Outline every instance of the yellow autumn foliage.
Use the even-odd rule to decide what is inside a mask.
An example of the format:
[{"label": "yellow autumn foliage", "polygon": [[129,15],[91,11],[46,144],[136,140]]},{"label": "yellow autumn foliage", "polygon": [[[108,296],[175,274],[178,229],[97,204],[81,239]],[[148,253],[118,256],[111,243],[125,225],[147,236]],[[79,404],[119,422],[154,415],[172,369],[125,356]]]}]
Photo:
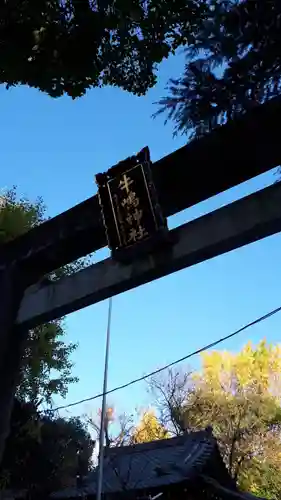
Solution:
[{"label": "yellow autumn foliage", "polygon": [[[204,384],[215,393],[228,393],[233,395],[245,392],[245,391],[254,390],[258,393],[267,394],[274,397],[280,397],[281,391],[281,345],[267,345],[265,339],[255,347],[249,342],[239,353],[232,353],[227,351],[219,352],[207,352],[202,355],[202,369]],[[198,375],[194,377],[198,379]]]},{"label": "yellow autumn foliage", "polygon": [[165,439],[169,437],[169,433],[159,421],[154,411],[152,410],[146,410],[143,414],[138,425],[135,428],[132,437],[132,443],[135,444],[139,443],[148,442],[161,439]]}]

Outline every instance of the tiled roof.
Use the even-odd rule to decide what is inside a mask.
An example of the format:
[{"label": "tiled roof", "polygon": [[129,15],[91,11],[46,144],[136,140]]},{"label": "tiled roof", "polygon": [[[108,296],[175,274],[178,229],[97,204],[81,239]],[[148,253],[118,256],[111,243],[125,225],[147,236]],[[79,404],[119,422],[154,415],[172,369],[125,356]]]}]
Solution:
[{"label": "tiled roof", "polygon": [[[126,490],[139,490],[160,487],[169,484],[178,483],[198,475],[211,457],[217,444],[215,439],[207,429],[206,431],[190,433],[179,437],[134,445],[108,449],[104,458],[103,493],[114,493]],[[83,489],[84,494],[96,494],[97,473],[95,469],[88,477]],[[73,489],[63,495],[56,495],[57,499],[60,496],[68,497],[73,496]]]}]

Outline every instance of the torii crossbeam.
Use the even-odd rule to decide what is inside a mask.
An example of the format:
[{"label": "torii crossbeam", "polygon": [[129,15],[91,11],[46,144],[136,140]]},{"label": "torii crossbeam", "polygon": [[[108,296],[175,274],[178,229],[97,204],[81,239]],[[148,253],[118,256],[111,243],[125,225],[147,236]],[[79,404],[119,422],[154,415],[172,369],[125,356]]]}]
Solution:
[{"label": "torii crossbeam", "polygon": [[[4,444],[9,428],[9,422],[20,363],[21,353],[29,326],[48,320],[138,285],[259,239],[281,230],[280,186],[277,185],[172,231],[173,241],[169,253],[149,256],[126,267],[108,260],[62,281],[48,289],[43,288],[35,294],[26,289],[51,271],[80,257],[105,246],[106,242],[97,196],[91,198],[0,248],[0,287],[1,291],[0,312],[1,341],[0,366],[0,463],[3,455]],[[164,216],[169,216],[277,166],[281,163],[280,133],[276,124],[281,120],[281,97],[277,97],[199,140],[194,141],[155,163],[152,170],[155,184]],[[79,286],[75,292],[72,284],[77,282]]]}]

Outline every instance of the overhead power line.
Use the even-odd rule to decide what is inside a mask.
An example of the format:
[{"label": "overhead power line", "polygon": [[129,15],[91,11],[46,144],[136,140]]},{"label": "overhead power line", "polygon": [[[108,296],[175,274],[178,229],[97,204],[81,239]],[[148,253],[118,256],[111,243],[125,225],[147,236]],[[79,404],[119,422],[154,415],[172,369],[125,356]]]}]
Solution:
[{"label": "overhead power line", "polygon": [[50,412],[55,412],[60,410],[65,409],[97,399],[104,396],[126,388],[153,376],[177,364],[214,347],[227,340],[235,336],[245,330],[267,319],[281,311],[281,306],[273,310],[245,325],[239,329],[226,336],[222,337],[215,341],[191,353],[147,374],[140,377],[132,380],[126,383],[109,390],[104,393],[100,393],[88,398],[83,399],[69,404],[57,407],[58,408],[47,410]]}]

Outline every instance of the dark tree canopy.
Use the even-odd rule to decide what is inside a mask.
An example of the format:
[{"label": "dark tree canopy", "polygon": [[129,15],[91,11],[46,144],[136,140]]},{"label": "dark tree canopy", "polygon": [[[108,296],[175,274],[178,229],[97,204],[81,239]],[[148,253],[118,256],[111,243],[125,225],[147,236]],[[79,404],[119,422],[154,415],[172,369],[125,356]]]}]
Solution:
[{"label": "dark tree canopy", "polygon": [[168,119],[175,121],[175,133],[192,134],[199,136],[207,132],[259,104],[279,94],[281,89],[281,41],[280,37],[281,19],[281,3],[277,0],[245,0],[206,0],[209,12],[197,22],[198,32],[194,39],[190,38],[190,42],[186,50],[187,61],[183,76],[177,80],[170,81],[169,96],[161,99],[159,113],[168,112]]},{"label": "dark tree canopy", "polygon": [[49,493],[65,487],[74,486],[87,475],[92,465],[91,461],[93,450],[95,444],[82,421],[77,417],[69,419],[50,417],[40,414],[33,404],[21,402],[16,400],[14,406],[11,422],[11,431],[7,444],[0,472],[0,488],[28,490],[33,499],[32,492],[34,493],[34,498],[48,497]]},{"label": "dark tree canopy", "polygon": [[139,95],[144,94],[155,82],[156,64],[179,46],[187,41],[196,27],[196,22],[203,14],[206,8],[203,0],[176,0],[168,2],[163,0],[10,0],[2,2],[0,11],[1,65],[0,81],[9,85],[26,84],[46,92],[53,97],[58,97],[65,93],[74,98],[83,95],[88,88],[106,85],[114,85]]}]

